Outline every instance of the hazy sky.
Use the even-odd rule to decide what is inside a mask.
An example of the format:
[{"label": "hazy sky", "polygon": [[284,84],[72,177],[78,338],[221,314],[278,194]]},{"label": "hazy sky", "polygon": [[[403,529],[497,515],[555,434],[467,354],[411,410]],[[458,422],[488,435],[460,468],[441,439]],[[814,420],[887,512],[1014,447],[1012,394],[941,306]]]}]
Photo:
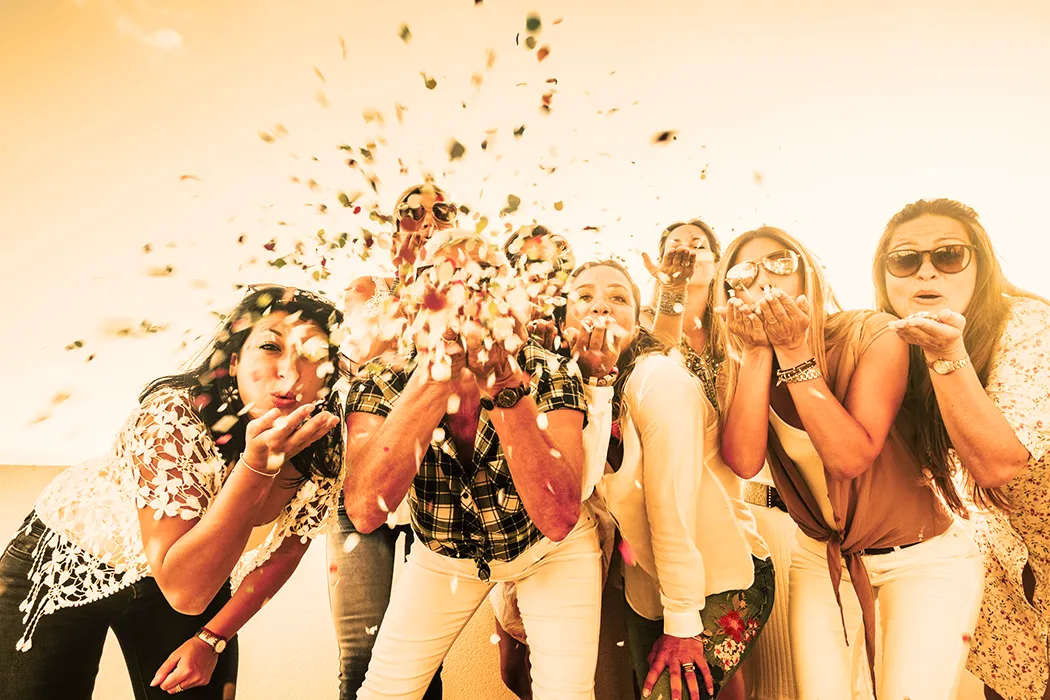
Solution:
[{"label": "hazy sky", "polygon": [[[537,220],[569,234],[581,259],[605,251],[625,256],[644,282],[636,251],[651,248],[664,224],[701,215],[725,240],[765,222],[796,233],[821,255],[843,302],[862,307],[871,302],[870,256],[885,220],[906,203],[923,196],[955,197],[978,209],[1014,281],[1047,295],[1050,247],[1039,202],[1050,184],[1050,96],[1045,85],[1050,62],[1050,6],[1043,2],[833,2],[503,1],[382,2],[243,0],[10,0],[0,6],[0,272],[8,297],[0,362],[11,400],[0,425],[0,463],[68,463],[104,451],[143,383],[187,357],[181,343],[213,328],[212,311],[235,302],[234,282],[302,281],[289,266],[279,272],[265,263],[305,240],[312,260],[316,230],[357,232],[373,203],[387,210],[402,189],[432,172],[454,197],[489,216],[491,228]],[[337,146],[360,147],[375,139],[376,196]],[[328,262],[334,276],[322,287],[334,293],[364,267],[342,252]],[[541,63],[525,45],[526,17],[534,11],[543,22],[536,41],[551,52]],[[146,320],[168,330],[124,338],[115,333]],[[340,192],[364,191],[357,217],[335,199]],[[498,219],[509,193],[523,200],[518,213]],[[465,157],[450,164],[447,149],[452,138],[466,146]],[[677,141],[653,146],[654,133],[677,129]],[[288,133],[270,144],[259,137],[278,125]],[[542,96],[550,91],[550,114],[541,113]],[[428,91],[421,72],[438,83]],[[378,110],[385,122],[362,116]]]}]

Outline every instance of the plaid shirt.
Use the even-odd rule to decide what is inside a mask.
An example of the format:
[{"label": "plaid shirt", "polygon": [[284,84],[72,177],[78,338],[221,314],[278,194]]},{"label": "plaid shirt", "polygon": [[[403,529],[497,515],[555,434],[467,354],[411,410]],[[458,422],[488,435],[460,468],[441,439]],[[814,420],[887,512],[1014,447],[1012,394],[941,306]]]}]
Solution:
[{"label": "plaid shirt", "polygon": [[[459,559],[472,559],[477,563],[481,580],[488,580],[490,561],[512,561],[543,536],[527,513],[515,488],[498,436],[486,410],[482,409],[475,441],[474,458],[466,472],[460,465],[446,417],[441,419],[439,436],[432,439],[409,492],[413,529],[426,546],[443,555]],[[566,360],[529,341],[517,357],[520,366],[531,375],[530,394],[541,413],[562,409],[587,410],[581,377],[574,365],[570,371]],[[355,380],[350,387],[346,409],[347,413],[362,412],[387,417],[404,389],[413,368],[409,366],[401,371],[379,366],[366,378]]]}]

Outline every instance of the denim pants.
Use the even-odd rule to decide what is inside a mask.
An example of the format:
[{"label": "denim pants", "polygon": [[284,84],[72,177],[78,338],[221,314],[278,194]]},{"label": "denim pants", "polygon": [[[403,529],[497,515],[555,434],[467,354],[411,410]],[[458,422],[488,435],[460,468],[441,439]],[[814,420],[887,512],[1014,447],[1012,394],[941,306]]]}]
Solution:
[{"label": "denim pants", "polygon": [[[329,595],[340,654],[340,700],[355,700],[362,684],[370,661],[378,630],[390,603],[397,537],[404,532],[406,536],[406,557],[412,542],[411,528],[407,525],[394,528],[382,526],[370,534],[359,534],[347,515],[341,503],[338,508],[338,528],[328,533]],[[443,693],[439,670],[431,681],[424,700],[440,700]],[[355,537],[357,543],[348,553],[344,547],[347,537]]]},{"label": "denim pants", "polygon": [[[28,651],[16,651],[15,646],[23,631],[23,613],[17,608],[29,592],[33,553],[47,529],[32,512],[25,522],[33,524],[27,534],[24,525],[0,558],[0,700],[90,700],[108,630],[112,629],[119,642],[129,671],[136,700],[170,699],[170,695],[149,683],[169,655],[206,625],[231,597],[228,583],[218,594],[203,614],[196,616],[181,615],[170,606],[152,577],[147,577],[104,598],[81,606],[60,609],[41,618]],[[237,644],[235,636],[220,657],[210,683],[206,686],[190,688],[179,694],[180,700],[220,700],[233,697],[237,667]]]}]

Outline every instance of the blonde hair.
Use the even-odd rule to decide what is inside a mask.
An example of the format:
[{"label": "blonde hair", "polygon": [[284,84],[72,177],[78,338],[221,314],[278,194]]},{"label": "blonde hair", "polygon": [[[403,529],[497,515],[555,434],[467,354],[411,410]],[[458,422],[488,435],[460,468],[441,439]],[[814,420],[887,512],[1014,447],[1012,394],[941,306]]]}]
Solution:
[{"label": "blonde hair", "polygon": [[[725,281],[727,270],[738,262],[735,258],[743,246],[753,240],[764,238],[776,241],[799,256],[803,279],[803,293],[809,301],[811,312],[809,335],[810,348],[821,371],[828,377],[826,346],[829,341],[836,342],[849,326],[831,317],[841,309],[817,256],[798,240],[780,228],[764,226],[743,234],[731,242],[724,251],[714,277],[714,302],[716,306],[727,306],[730,292]],[[727,409],[734,397],[739,376],[742,346],[736,338],[729,334],[723,318],[715,313],[713,321],[718,330],[709,337],[723,346],[711,350],[725,358],[719,384],[718,394],[723,423],[727,414]]]}]

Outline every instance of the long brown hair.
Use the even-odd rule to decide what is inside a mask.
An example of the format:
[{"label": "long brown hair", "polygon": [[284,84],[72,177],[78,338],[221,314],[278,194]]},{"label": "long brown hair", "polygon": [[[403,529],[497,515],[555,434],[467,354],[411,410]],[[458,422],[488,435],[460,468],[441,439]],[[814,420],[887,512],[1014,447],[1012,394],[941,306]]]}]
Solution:
[{"label": "long brown hair", "polygon": [[[765,226],[742,234],[727,246],[715,274],[714,285],[714,301],[717,306],[726,306],[729,298],[729,291],[725,279],[728,268],[733,265],[739,250],[750,241],[760,238],[772,239],[799,255],[804,281],[803,291],[810,303],[811,315],[809,334],[810,348],[822,372],[827,376],[826,346],[828,341],[837,342],[839,335],[849,325],[840,323],[835,316],[841,309],[817,256],[799,241],[781,229]],[[727,331],[724,319],[716,314],[715,323],[719,330],[716,335],[724,345],[716,350],[725,358],[720,379],[719,400],[723,409],[722,416],[723,422],[735,394],[739,375],[742,347]]]},{"label": "long brown hair", "polygon": [[[896,315],[889,299],[886,284],[885,257],[894,234],[899,226],[925,215],[949,217],[959,222],[966,231],[974,248],[974,259],[977,269],[974,293],[964,315],[966,319],[963,340],[972,365],[982,384],[986,386],[993,359],[1010,310],[1009,296],[1045,300],[1010,283],[1005,277],[989,236],[973,209],[955,200],[941,198],[929,200],[921,199],[905,206],[890,219],[878,243],[873,264],[873,278],[876,296],[876,309]],[[937,479],[954,471],[949,451],[952,445],[937,402],[923,350],[914,345],[911,350],[908,388],[902,408],[914,422],[918,444],[917,452]],[[964,478],[973,499],[978,505],[1009,509],[1009,501],[999,488],[981,489],[966,472]]]},{"label": "long brown hair", "polygon": [[[688,225],[699,228],[705,235],[708,243],[708,248],[712,252],[716,266],[720,261],[722,256],[721,251],[721,243],[711,227],[699,218],[695,218],[684,222],[676,222],[666,227],[661,234],[658,244],[658,252],[657,265],[663,258],[668,238],[673,231],[680,227]],[[717,337],[718,329],[715,323],[714,305],[714,285],[717,274],[709,287],[707,306],[701,321],[703,328],[707,329],[707,349],[711,356],[720,360],[722,355],[718,353],[723,345]],[[651,321],[655,320],[656,311],[659,295],[659,284],[654,286],[650,304],[652,315]]]}]

